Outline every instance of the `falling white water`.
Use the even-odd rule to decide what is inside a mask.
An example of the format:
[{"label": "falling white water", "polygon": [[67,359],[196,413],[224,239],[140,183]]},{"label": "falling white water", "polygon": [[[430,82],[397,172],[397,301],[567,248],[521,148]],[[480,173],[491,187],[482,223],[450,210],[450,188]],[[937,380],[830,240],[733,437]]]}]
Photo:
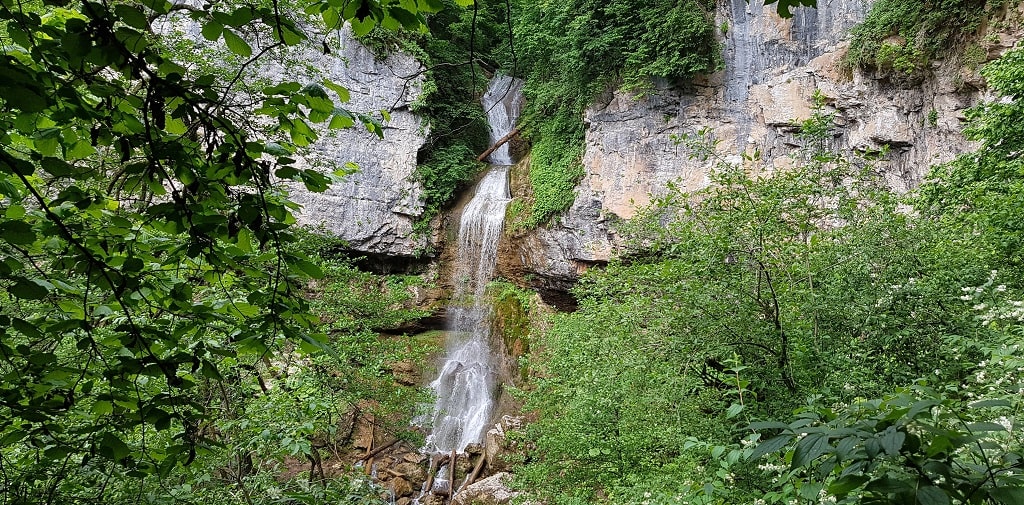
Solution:
[{"label": "falling white water", "polygon": [[[445,360],[439,376],[431,385],[436,397],[432,421],[432,433],[427,437],[425,452],[447,453],[454,451],[463,452],[468,444],[480,442],[491,417],[494,400],[496,363],[489,345],[491,308],[484,298],[484,292],[495,271],[497,244],[501,233],[506,207],[510,200],[508,181],[509,166],[512,162],[507,144],[490,154],[493,165],[478,184],[473,197],[462,211],[453,283],[454,294],[449,308],[449,334]],[[498,75],[492,81],[481,102],[488,115],[493,143],[511,132],[519,110],[521,81]]]},{"label": "falling white water", "polygon": [[[523,81],[498,74],[491,82],[488,89],[481,99],[481,101],[488,118],[491,142],[495,143],[513,130],[522,106],[522,90]],[[513,161],[511,157],[508,142],[493,151],[488,158],[493,165],[512,165]]]}]

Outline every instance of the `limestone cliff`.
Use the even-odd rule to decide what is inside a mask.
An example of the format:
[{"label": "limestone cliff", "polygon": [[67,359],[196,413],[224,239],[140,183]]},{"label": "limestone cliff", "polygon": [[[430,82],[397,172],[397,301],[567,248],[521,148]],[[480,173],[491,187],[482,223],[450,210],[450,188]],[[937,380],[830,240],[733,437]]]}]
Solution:
[{"label": "limestone cliff", "polygon": [[[679,137],[709,126],[719,141],[718,152],[726,158],[757,149],[769,164],[783,167],[797,142],[794,125],[810,115],[814,90],[820,90],[836,117],[835,140],[837,147],[873,151],[887,146],[890,152],[880,166],[891,186],[904,191],[917,185],[930,165],[946,161],[969,147],[961,133],[964,110],[982,99],[984,87],[975,67],[958,60],[956,50],[948,61],[937,61],[924,81],[910,87],[841,68],[851,28],[865,18],[871,3],[863,0],[818,0],[818,9],[799,8],[792,19],[782,19],[756,0],[726,0],[718,4],[717,22],[723,28],[724,70],[680,88],[663,82],[643,96],[615,90],[604,95],[586,111],[585,175],[577,187],[574,205],[550,226],[516,238],[505,246],[510,258],[506,271],[533,275],[535,285],[558,289],[566,286],[589,265],[608,261],[618,242],[610,222],[630,217],[671,181],[688,190],[707,184],[708,164],[690,159]],[[996,57],[1020,39],[1023,7],[1018,4],[1006,13],[997,30],[984,24],[979,35],[988,60]]]},{"label": "limestone cliff", "polygon": [[[298,218],[302,223],[324,226],[326,230],[345,241],[352,250],[386,256],[414,256],[425,244],[425,238],[413,235],[413,223],[422,213],[421,186],[414,176],[417,153],[427,137],[419,118],[409,110],[409,104],[419,96],[421,79],[409,77],[418,74],[421,65],[412,57],[398,52],[382,60],[351,37],[347,28],[341,31],[336,53],[326,54],[316,48],[306,48],[300,57],[309,71],[320,75],[310,77],[327,78],[349,89],[351,100],[345,105],[349,110],[367,113],[382,110],[390,110],[390,120],[384,123],[384,139],[380,138],[357,125],[351,129],[329,132],[314,145],[315,149],[307,160],[326,169],[338,168],[350,162],[358,165],[358,171],[335,182],[325,193],[310,193],[300,188],[292,188],[292,199],[303,206]],[[275,69],[283,74],[288,71]]]},{"label": "limestone cliff", "polygon": [[[352,128],[335,130],[315,126],[321,138],[307,150],[297,153],[298,162],[330,174],[344,167],[358,167],[356,171],[333,183],[325,193],[311,193],[298,183],[289,185],[290,199],[302,206],[296,216],[299,223],[319,226],[346,242],[350,250],[390,258],[415,256],[426,244],[426,238],[413,234],[413,224],[423,213],[422,187],[415,177],[418,150],[426,141],[426,132],[419,117],[410,111],[410,105],[419,98],[423,81],[421,64],[412,56],[398,52],[381,59],[355,39],[347,24],[343,29],[317,35],[315,28],[309,30],[321,43],[309,43],[269,51],[253,65],[242,65],[242,76],[252,87],[288,81],[304,84],[322,83],[326,79],[349,89],[350,100],[340,105],[352,112],[384,117],[379,111],[387,111],[390,118],[384,121],[384,139],[364,129],[358,120]],[[158,23],[155,27],[177,51],[184,52],[202,71],[226,71],[217,68],[218,62],[236,59],[221,41],[210,42],[201,34],[202,24],[183,11]],[[261,47],[260,33],[242,33],[254,47]],[[200,0],[174,0],[180,4],[202,9]]]}]

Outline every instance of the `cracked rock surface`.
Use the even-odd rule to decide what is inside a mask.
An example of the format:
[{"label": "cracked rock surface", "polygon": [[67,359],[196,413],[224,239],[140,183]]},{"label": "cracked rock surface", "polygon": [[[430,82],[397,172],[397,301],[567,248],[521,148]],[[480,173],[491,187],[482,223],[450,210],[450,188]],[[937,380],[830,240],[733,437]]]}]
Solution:
[{"label": "cracked rock surface", "polygon": [[[729,28],[719,36],[723,44],[724,70],[685,84],[659,82],[643,96],[620,91],[608,92],[585,112],[586,136],[583,177],[577,187],[575,203],[558,221],[517,240],[511,248],[521,259],[521,270],[549,286],[568,285],[588,266],[608,261],[620,243],[611,222],[632,217],[655,197],[663,195],[670,182],[687,191],[707,186],[712,162],[693,160],[681,138],[708,126],[718,142],[716,150],[721,159],[738,161],[741,153],[759,153],[769,169],[784,168],[793,162],[789,155],[802,144],[796,135],[799,123],[812,115],[816,90],[825,100],[825,112],[835,114],[833,146],[868,153],[888,148],[888,156],[877,165],[890,186],[902,192],[917,187],[931,165],[945,162],[971,147],[961,133],[964,111],[986,96],[977,69],[966,66],[954,55],[935,63],[923,82],[907,85],[844,68],[842,62],[848,46],[849,30],[866,16],[871,3],[860,0],[819,0],[817,9],[797,8],[792,19],[782,19],[758,1],[730,0],[719,3],[716,22]],[[998,57],[1021,38],[1022,5],[1006,14],[1015,21],[1001,23],[1002,32],[988,34],[989,24],[980,32],[989,60]]]}]

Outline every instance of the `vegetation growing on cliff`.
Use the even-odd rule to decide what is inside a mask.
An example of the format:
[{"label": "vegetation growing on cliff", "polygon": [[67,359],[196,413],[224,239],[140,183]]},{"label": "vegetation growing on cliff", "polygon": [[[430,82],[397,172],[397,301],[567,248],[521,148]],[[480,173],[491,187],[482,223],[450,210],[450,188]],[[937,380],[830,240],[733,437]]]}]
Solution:
[{"label": "vegetation growing on cliff", "polygon": [[411,109],[423,118],[423,127],[428,133],[427,141],[418,154],[416,174],[424,189],[424,213],[414,227],[418,233],[428,233],[430,221],[457,197],[458,192],[474,179],[484,165],[475,159],[489,147],[489,132],[486,116],[480,105],[480,99],[491,76],[498,71],[510,72],[498,62],[509,43],[506,26],[508,22],[505,2],[481,1],[471,9],[455,8],[455,0],[442,0],[445,9],[427,18],[428,32],[393,32],[377,29],[359,39],[381,55],[399,49],[413,55],[425,66],[423,92]]},{"label": "vegetation growing on cliff", "polygon": [[480,105],[480,96],[486,89],[489,76],[496,68],[492,53],[503,44],[507,44],[507,38],[500,35],[506,22],[504,5],[497,2],[482,2],[477,10],[449,9],[429,20],[431,32],[421,40],[420,44],[426,57],[423,62],[429,70],[423,96],[414,111],[423,114],[430,133],[427,144],[420,152],[417,171],[426,191],[426,212],[423,221],[429,220],[455,197],[456,193],[475,177],[483,165],[475,158],[489,147],[489,131],[485,114]]},{"label": "vegetation growing on cliff", "polygon": [[644,2],[632,0],[601,1],[578,0],[567,2],[543,2],[521,1],[515,4],[515,49],[519,58],[517,72],[526,78],[527,107],[521,121],[532,144],[531,182],[534,198],[528,225],[542,225],[572,204],[572,190],[582,173],[581,159],[584,139],[583,111],[599,93],[612,85],[647,86],[650,78],[686,79],[695,74],[715,71],[721,62],[713,18],[714,3],[702,0]]},{"label": "vegetation growing on cliff", "polygon": [[[982,71],[1002,100],[973,109],[968,134],[981,148],[935,170],[919,193],[905,198],[884,189],[868,161],[824,150],[830,120],[823,109],[802,126],[805,145],[792,170],[761,176],[756,158],[737,165],[719,163],[711,187],[691,195],[672,192],[622,231],[637,238],[632,252],[602,271],[589,271],[577,289],[581,310],[555,318],[552,330],[533,339],[545,353],[533,366],[540,369],[537,389],[527,395],[539,418],[526,435],[533,448],[519,473],[525,487],[553,503],[818,503],[1020,503],[1024,495],[1024,450],[1019,433],[1022,381],[1019,351],[1024,330],[1024,275],[1020,258],[1022,175],[1018,153],[1024,146],[1020,123],[1024,50],[1017,49]],[[713,157],[713,142],[706,134],[686,141],[696,156]]]},{"label": "vegetation growing on cliff", "polygon": [[965,36],[977,29],[986,14],[988,3],[976,0],[882,0],[873,3],[867,18],[852,31],[852,39],[846,61],[853,66],[890,72],[898,78],[920,77],[920,73],[928,68],[931,62],[963,41]]}]

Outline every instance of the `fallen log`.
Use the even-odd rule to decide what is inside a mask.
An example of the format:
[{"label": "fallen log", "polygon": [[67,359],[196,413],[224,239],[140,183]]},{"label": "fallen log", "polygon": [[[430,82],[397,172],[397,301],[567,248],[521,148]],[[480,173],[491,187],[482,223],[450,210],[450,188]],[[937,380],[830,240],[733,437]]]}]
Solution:
[{"label": "fallen log", "polygon": [[477,462],[473,469],[471,474],[466,484],[466,486],[472,485],[477,479],[484,466],[486,455],[485,453],[481,453]]},{"label": "fallen log", "polygon": [[454,496],[454,484],[456,472],[457,454],[456,450],[453,449],[449,461],[449,469],[450,473],[449,482],[448,496],[453,499]]},{"label": "fallen log", "polygon": [[393,446],[400,441],[398,439],[394,439],[386,444],[381,445],[364,455],[360,460],[365,461],[372,458],[377,455]]},{"label": "fallen log", "polygon": [[492,153],[520,133],[520,129],[517,128],[512,131],[500,139],[492,146],[486,150],[481,154],[477,157],[477,161],[483,161]]},{"label": "fallen log", "polygon": [[431,456],[428,471],[428,477],[423,490],[424,493],[433,494],[433,484],[436,472],[441,458],[436,458],[433,456]]}]

